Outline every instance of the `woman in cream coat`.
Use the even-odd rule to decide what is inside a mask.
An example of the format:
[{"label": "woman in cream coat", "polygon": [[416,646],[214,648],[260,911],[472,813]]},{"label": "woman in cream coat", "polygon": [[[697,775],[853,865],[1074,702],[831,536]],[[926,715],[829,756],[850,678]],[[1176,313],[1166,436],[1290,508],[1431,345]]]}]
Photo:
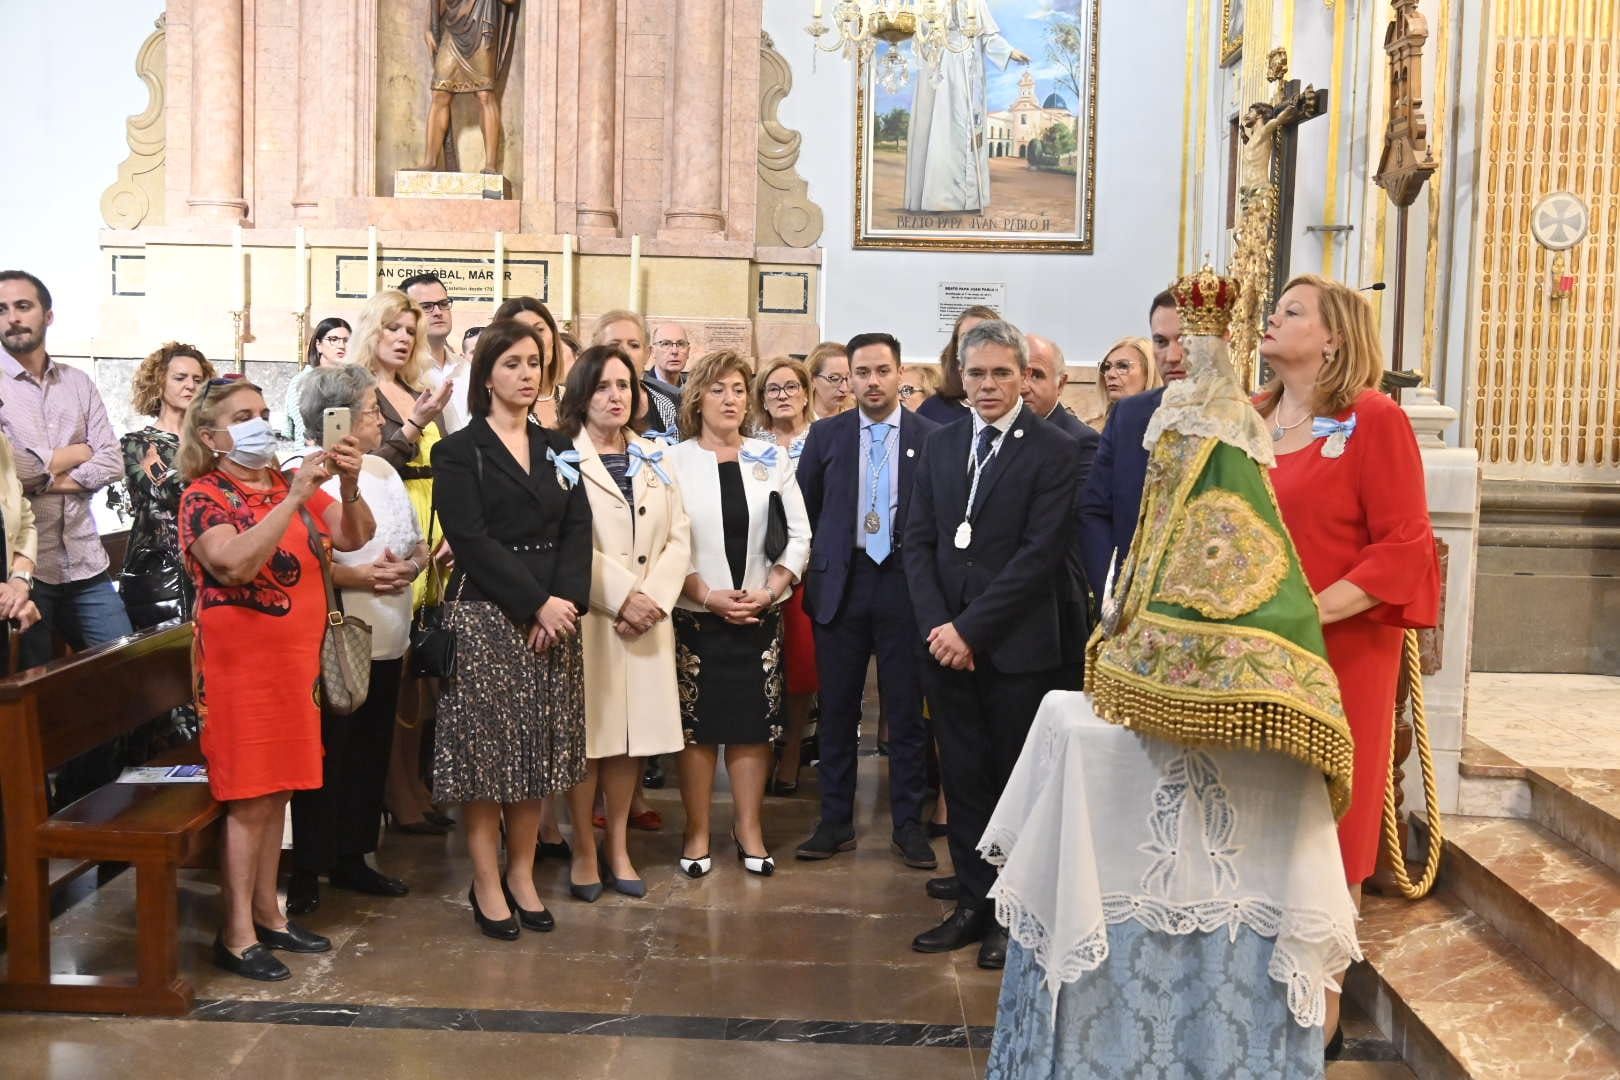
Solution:
[{"label": "woman in cream coat", "polygon": [[[570,791],[570,811],[575,825],[570,890],[579,899],[593,902],[607,885],[628,896],[642,897],[646,891],[627,851],[628,816],[641,774],[641,757],[675,752],[683,746],[675,670],[675,638],[670,616],[689,571],[689,526],[679,490],[659,445],[636,435],[631,427],[643,391],[627,353],[616,345],[587,348],[571,368],[559,412],[559,429],[573,439],[574,449],[563,454],[560,466],[575,470],[591,504],[593,543],[590,608],[583,621],[588,768],[583,782]],[[586,842],[599,777],[604,801],[606,866],[601,865],[593,844]]]},{"label": "woman in cream coat", "polygon": [[24,496],[16,470],[12,446],[4,436],[0,436],[0,518],[3,522],[6,563],[8,568],[7,580],[0,587],[0,619],[14,623],[13,630],[17,632],[27,629],[39,621],[40,613],[30,598],[37,547],[37,533],[31,504]]}]

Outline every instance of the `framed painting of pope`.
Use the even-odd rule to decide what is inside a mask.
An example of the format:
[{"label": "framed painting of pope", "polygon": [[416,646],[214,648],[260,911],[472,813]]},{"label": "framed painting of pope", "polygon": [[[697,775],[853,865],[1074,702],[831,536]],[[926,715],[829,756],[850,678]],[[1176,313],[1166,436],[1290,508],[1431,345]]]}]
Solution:
[{"label": "framed painting of pope", "polygon": [[947,27],[942,47],[928,48],[915,37],[881,46],[857,74],[855,248],[880,249],[1091,253],[1093,245],[1097,83],[1098,0],[939,0]]}]

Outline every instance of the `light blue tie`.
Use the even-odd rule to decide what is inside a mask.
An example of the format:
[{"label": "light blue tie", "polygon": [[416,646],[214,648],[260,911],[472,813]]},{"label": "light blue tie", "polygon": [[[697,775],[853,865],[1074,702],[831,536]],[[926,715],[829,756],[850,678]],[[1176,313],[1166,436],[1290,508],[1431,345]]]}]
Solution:
[{"label": "light blue tie", "polygon": [[[890,425],[886,423],[873,423],[868,427],[869,435],[866,466],[869,481],[874,485],[869,493],[869,507],[876,510],[880,528],[874,533],[867,534],[865,549],[869,557],[880,566],[891,553],[891,517],[889,471],[891,467],[890,456],[884,452]],[[882,462],[874,479],[871,469],[873,465]],[[862,514],[863,520],[866,512],[863,508]]]}]

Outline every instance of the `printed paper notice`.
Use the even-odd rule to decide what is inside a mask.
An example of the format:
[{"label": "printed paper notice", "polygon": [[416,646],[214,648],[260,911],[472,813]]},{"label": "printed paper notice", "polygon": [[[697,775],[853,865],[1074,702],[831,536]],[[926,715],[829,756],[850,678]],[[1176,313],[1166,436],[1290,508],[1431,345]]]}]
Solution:
[{"label": "printed paper notice", "polygon": [[949,334],[953,330],[956,319],[965,309],[977,305],[985,305],[1005,314],[1006,283],[986,282],[939,282],[938,289],[939,332]]},{"label": "printed paper notice", "polygon": [[125,784],[208,783],[206,766],[198,764],[162,767],[150,766],[125,768],[116,782]]}]

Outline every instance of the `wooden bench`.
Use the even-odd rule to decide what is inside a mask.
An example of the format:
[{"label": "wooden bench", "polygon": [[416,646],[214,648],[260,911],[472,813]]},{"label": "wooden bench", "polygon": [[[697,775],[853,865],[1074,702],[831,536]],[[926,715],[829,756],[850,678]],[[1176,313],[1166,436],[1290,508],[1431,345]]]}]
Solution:
[{"label": "wooden bench", "polygon": [[[81,754],[192,700],[190,623],[142,633],[0,680],[0,792],[6,818],[8,974],[0,986],[0,1009],[179,1015],[191,1010],[192,988],[179,974],[177,870],[213,848],[223,811],[204,784],[109,784],[53,814],[48,811],[45,774]],[[50,859],[132,863],[136,877],[136,977],[52,974]]]}]

